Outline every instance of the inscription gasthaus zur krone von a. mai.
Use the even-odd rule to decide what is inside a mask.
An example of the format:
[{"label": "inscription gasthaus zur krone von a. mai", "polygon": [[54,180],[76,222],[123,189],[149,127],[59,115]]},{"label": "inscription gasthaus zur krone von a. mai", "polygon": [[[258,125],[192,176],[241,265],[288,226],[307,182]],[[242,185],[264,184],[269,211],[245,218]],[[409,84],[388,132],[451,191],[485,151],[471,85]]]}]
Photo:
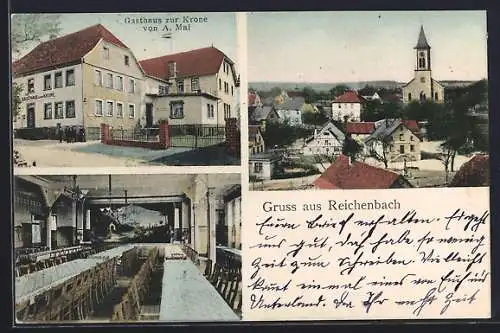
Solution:
[{"label": "inscription gasthaus zur krone von a. mai", "polygon": [[489,257],[489,209],[453,206],[435,214],[411,208],[411,203],[395,200],[328,200],[311,203],[284,203],[269,201],[259,201],[259,207],[248,246],[248,252],[245,286],[247,311],[257,318],[259,313],[271,316],[270,311],[285,317],[287,312],[296,314],[323,313],[320,317],[331,318],[338,316],[344,318],[434,318],[455,316],[466,306],[473,308],[488,300],[490,278]]}]

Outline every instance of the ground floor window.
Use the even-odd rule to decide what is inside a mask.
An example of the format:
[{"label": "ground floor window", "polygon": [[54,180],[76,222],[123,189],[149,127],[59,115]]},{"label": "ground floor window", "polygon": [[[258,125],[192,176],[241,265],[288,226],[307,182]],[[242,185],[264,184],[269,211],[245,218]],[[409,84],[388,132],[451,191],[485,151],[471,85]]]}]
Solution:
[{"label": "ground floor window", "polygon": [[99,116],[102,116],[103,114],[103,102],[99,100],[96,100],[95,109],[95,114]]},{"label": "ground floor window", "polygon": [[75,101],[66,101],[66,118],[75,118]]},{"label": "ground floor window", "polygon": [[107,109],[106,107],[107,112],[107,116],[113,116],[113,103],[112,101],[108,101],[107,104]]},{"label": "ground floor window", "polygon": [[55,105],[55,119],[63,119],[64,117],[63,106],[63,102],[56,102]]},{"label": "ground floor window", "polygon": [[263,169],[263,164],[259,162],[258,162],[254,164],[254,173],[261,173]]},{"label": "ground floor window", "polygon": [[44,119],[52,119],[52,103],[45,103],[44,106]]},{"label": "ground floor window", "polygon": [[129,118],[135,118],[135,104],[129,104]]},{"label": "ground floor window", "polygon": [[122,118],[123,116],[123,104],[118,102],[117,101],[116,108],[117,117]]},{"label": "ground floor window", "polygon": [[184,118],[184,102],[182,101],[174,101],[170,102],[170,118],[173,119],[180,119]]},{"label": "ground floor window", "polygon": [[399,149],[400,147],[400,153],[403,154],[405,153],[404,145],[400,145]]}]

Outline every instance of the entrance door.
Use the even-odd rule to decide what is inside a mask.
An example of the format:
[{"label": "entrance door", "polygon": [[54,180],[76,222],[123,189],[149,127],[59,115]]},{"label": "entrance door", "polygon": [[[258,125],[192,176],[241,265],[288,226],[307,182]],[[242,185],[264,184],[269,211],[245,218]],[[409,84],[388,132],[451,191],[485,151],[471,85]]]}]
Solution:
[{"label": "entrance door", "polygon": [[35,109],[34,105],[28,105],[27,110],[27,127],[30,128],[35,128]]},{"label": "entrance door", "polygon": [[146,127],[149,128],[153,126],[153,104],[151,103],[147,103],[146,106]]}]

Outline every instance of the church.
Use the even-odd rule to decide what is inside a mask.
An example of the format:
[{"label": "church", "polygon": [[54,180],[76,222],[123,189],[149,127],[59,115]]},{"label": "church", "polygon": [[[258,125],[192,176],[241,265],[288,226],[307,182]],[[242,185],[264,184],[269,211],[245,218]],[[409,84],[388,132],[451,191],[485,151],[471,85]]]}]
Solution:
[{"label": "church", "polygon": [[415,55],[416,56],[415,63],[414,78],[405,85],[403,87],[403,100],[405,104],[415,101],[423,102],[424,101],[432,101],[438,103],[442,103],[444,100],[444,87],[437,81],[432,78],[431,65],[431,48],[427,41],[423,27],[421,26],[417,44],[414,48],[416,52]]}]

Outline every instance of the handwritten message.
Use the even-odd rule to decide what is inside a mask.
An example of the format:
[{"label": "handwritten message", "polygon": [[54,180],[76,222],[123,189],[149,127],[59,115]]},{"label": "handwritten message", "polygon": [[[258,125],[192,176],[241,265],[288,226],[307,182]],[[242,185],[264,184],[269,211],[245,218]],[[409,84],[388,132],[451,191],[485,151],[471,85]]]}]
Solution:
[{"label": "handwritten message", "polygon": [[490,285],[489,188],[455,188],[451,189],[319,191],[248,193],[245,207],[243,272],[243,312],[245,320],[419,319],[444,318],[490,318]]}]

